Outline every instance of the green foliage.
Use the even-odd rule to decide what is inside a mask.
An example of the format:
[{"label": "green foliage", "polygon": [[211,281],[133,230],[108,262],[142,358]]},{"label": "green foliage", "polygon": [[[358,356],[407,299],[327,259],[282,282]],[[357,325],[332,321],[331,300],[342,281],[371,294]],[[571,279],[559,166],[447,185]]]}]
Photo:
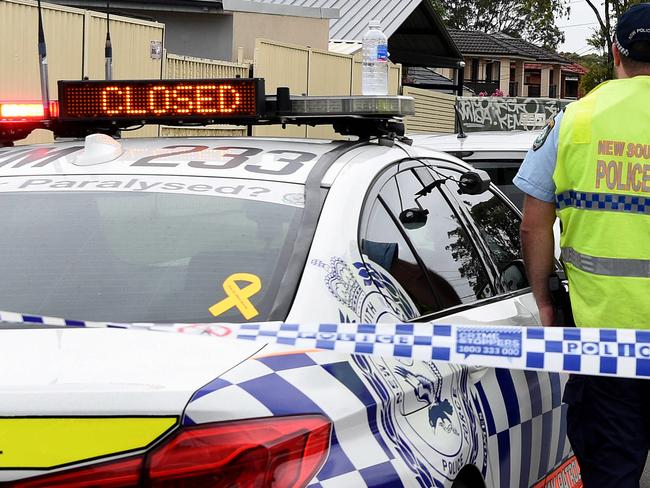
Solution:
[{"label": "green foliage", "polygon": [[582,91],[586,94],[598,85],[606,80],[611,79],[609,67],[605,56],[593,55],[583,57],[586,58],[579,62],[590,71],[582,77],[580,84]]},{"label": "green foliage", "polygon": [[448,27],[464,30],[473,30],[491,33],[502,32],[514,37],[518,37],[554,51],[560,43],[564,41],[564,35],[555,25],[556,19],[569,16],[569,0],[429,0],[441,15]]},{"label": "green foliage", "polygon": [[591,37],[587,39],[587,43],[599,52],[604,54],[604,65],[598,64],[594,65],[593,82],[589,82],[590,86],[597,79],[604,77],[604,79],[612,79],[614,76],[612,56],[612,48],[611,41],[615,33],[617,19],[631,6],[645,2],[642,0],[605,0],[599,4],[603,6],[605,14],[601,16],[598,11],[597,4],[591,0],[586,0],[587,4],[591,7],[598,22],[599,28],[595,29]]}]

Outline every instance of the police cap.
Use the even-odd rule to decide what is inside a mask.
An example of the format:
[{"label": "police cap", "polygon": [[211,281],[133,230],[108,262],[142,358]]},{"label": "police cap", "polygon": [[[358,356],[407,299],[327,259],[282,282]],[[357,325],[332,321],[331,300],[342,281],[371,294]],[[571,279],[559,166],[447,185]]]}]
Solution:
[{"label": "police cap", "polygon": [[642,3],[629,8],[619,19],[616,29],[616,44],[621,54],[635,60],[645,62],[650,62],[650,49],[647,48],[650,43],[650,3]]}]

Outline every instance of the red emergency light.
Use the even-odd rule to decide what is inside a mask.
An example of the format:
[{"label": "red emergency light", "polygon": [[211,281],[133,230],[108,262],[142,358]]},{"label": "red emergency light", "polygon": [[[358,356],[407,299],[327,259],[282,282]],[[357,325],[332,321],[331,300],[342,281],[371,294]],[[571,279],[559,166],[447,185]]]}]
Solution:
[{"label": "red emergency light", "polygon": [[[45,120],[44,107],[42,102],[38,101],[8,101],[4,102],[0,101],[0,121],[4,121],[8,122],[13,121],[34,121]],[[50,117],[54,117],[58,116],[58,102],[50,102]]]}]

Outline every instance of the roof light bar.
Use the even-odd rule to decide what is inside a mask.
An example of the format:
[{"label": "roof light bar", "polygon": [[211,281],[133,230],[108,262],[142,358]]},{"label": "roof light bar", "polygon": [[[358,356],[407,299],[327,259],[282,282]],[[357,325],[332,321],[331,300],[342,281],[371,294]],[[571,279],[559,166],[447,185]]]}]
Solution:
[{"label": "roof light bar", "polygon": [[307,125],[333,125],[337,132],[362,138],[377,136],[391,138],[402,136],[405,129],[401,118],[415,113],[414,99],[402,96],[290,96],[288,87],[279,87],[275,96],[265,96],[264,80],[259,78],[226,78],[228,79],[73,81],[58,81],[59,101],[46,105],[39,101],[15,102],[0,102],[0,146],[12,144],[36,128],[50,128],[57,137],[82,137],[95,133],[118,135],[120,130],[144,124],[189,125],[207,125],[224,123],[238,125],[282,124]]},{"label": "roof light bar", "polygon": [[317,97],[291,97],[291,115],[298,116],[345,116],[388,117],[401,117],[415,114],[414,100],[410,97],[400,96],[365,96],[331,97],[327,96]]}]

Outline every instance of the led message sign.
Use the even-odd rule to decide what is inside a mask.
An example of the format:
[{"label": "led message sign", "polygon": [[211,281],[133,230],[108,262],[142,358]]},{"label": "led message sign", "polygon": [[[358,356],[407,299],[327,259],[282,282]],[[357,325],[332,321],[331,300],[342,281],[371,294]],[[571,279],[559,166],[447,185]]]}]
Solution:
[{"label": "led message sign", "polygon": [[60,118],[65,119],[169,120],[176,119],[181,120],[253,117],[260,115],[264,93],[262,79],[235,79],[201,80],[147,80],[125,81],[60,81],[59,86]]}]

